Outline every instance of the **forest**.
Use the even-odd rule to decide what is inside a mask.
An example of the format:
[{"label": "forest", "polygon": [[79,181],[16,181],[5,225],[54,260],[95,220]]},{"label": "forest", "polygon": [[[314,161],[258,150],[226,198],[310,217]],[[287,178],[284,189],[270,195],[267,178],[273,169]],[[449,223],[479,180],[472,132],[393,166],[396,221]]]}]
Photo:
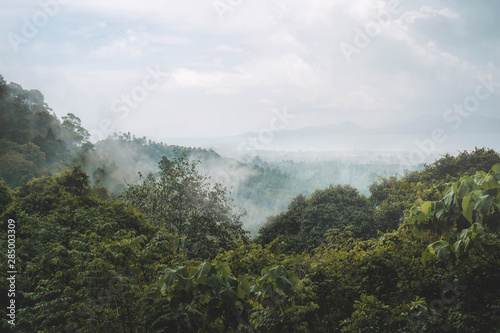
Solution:
[{"label": "forest", "polygon": [[[1,320],[2,332],[417,332],[500,332],[500,153],[485,147],[444,156],[418,169],[397,174],[366,165],[351,167],[351,178],[371,183],[365,190],[353,181],[321,182],[327,173],[338,175],[335,162],[313,165],[317,177],[301,178],[298,171],[304,164],[292,162],[270,163],[257,158],[248,163],[225,158],[213,150],[167,145],[122,132],[94,144],[78,116],[70,113],[59,118],[38,90],[26,90],[16,83],[7,83],[0,75],[0,212],[2,260],[1,299],[4,310],[9,306],[10,277],[7,262],[15,261],[15,319],[4,315]],[[264,222],[249,230],[245,221],[267,214]],[[15,239],[15,257],[7,251],[9,239]],[[253,214],[254,207],[262,207],[262,211]]]}]

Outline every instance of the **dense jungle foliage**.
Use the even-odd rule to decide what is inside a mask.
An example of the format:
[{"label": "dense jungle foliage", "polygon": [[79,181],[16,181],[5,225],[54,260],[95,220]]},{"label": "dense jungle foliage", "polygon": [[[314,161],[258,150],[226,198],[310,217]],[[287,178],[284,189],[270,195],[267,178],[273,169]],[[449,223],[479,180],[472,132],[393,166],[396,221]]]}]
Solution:
[{"label": "dense jungle foliage", "polygon": [[[0,230],[2,254],[1,307],[7,308],[9,283],[6,273],[8,220],[14,220],[16,227],[16,327],[10,325],[6,316],[1,319],[1,331],[30,332],[419,332],[500,332],[500,159],[498,152],[482,148],[452,156],[446,155],[419,171],[408,172],[401,177],[380,178],[369,187],[371,194],[368,198],[349,185],[334,185],[292,198],[287,210],[270,216],[260,229],[258,237],[252,238],[242,228],[241,213],[228,198],[228,190],[198,172],[198,162],[188,159],[193,150],[174,150],[162,144],[140,142],[132,137],[115,138],[117,144],[146,146],[158,153],[156,171],[125,185],[119,196],[105,186],[106,167],[99,175],[91,175],[83,165],[96,152],[77,116],[69,114],[60,122],[36,91],[27,92],[14,84],[0,82],[0,113],[2,130],[0,136]],[[212,150],[200,153],[214,155]]]}]

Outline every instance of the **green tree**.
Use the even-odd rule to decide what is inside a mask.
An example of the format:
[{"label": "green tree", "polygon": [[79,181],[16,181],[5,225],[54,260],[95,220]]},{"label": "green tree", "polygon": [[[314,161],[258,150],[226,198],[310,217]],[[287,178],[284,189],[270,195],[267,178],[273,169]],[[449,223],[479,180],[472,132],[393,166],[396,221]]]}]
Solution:
[{"label": "green tree", "polygon": [[45,158],[45,154],[40,151],[39,147],[30,142],[26,144],[16,146],[15,150],[9,151],[2,156],[2,160],[0,162],[0,176],[10,185],[14,187],[34,177],[43,175],[45,172],[43,165]]},{"label": "green tree", "polygon": [[466,174],[472,175],[477,171],[483,171],[488,172],[495,164],[500,163],[500,155],[495,150],[486,148],[480,148],[476,147],[474,151],[462,151],[456,156],[451,156],[450,154],[446,154],[430,165],[426,165],[424,170],[419,175],[422,181],[429,182],[442,181],[446,182],[456,180]]},{"label": "green tree", "polygon": [[456,157],[447,153],[433,163],[425,165],[423,170],[407,172],[400,178],[393,176],[387,178],[379,177],[369,188],[371,193],[370,202],[376,207],[374,218],[377,230],[385,231],[397,228],[404,218],[410,216],[410,211],[415,202],[420,203],[431,200],[436,200],[442,196],[448,182],[457,180],[464,175],[472,175],[477,171],[488,172],[494,164],[500,163],[500,155],[492,149],[478,148],[472,151],[462,151]]},{"label": "green tree", "polygon": [[70,141],[76,143],[78,146],[89,140],[90,135],[88,131],[82,126],[80,118],[76,116],[72,113],[68,113],[67,115],[62,117],[63,121],[62,123],[62,127],[66,132],[69,137]]},{"label": "green tree", "polygon": [[71,113],[64,117],[62,123],[56,116],[45,102],[43,94],[37,90],[25,90],[19,85],[14,83],[6,84],[2,77],[0,84],[0,176],[7,184],[13,188],[33,178],[59,172],[72,165],[84,163],[85,157],[92,148],[88,143],[89,133],[81,124],[80,119]]},{"label": "green tree", "polygon": [[326,231],[333,228],[342,228],[352,225],[354,234],[358,237],[369,237],[374,234],[373,217],[373,209],[367,198],[359,194],[357,190],[347,185],[331,186],[324,190],[316,190],[309,199],[302,195],[297,196],[290,204],[287,211],[275,216],[271,216],[259,230],[259,241],[266,244],[277,238],[285,242],[287,252],[294,252],[310,251],[319,246],[324,242]]},{"label": "green tree", "polygon": [[12,201],[12,192],[2,179],[0,179],[0,217],[7,208],[8,206]]},{"label": "green tree", "polygon": [[164,226],[173,233],[182,236],[183,240],[180,246],[185,253],[192,257],[201,258],[214,258],[220,251],[232,248],[240,237],[245,238],[245,233],[241,227],[240,216],[233,213],[232,209],[227,201],[226,190],[219,184],[210,184],[207,178],[199,174],[196,169],[197,162],[190,162],[186,155],[182,155],[171,160],[164,156],[159,163],[160,174],[156,176],[151,173],[145,178],[142,184],[132,185],[125,190],[122,196],[126,201],[139,209],[151,220],[154,225]]}]

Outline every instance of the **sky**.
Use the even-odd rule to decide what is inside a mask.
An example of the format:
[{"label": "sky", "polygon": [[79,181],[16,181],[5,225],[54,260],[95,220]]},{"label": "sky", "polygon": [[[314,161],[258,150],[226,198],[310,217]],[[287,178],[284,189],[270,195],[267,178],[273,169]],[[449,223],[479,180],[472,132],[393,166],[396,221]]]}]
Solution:
[{"label": "sky", "polygon": [[71,112],[80,117],[94,140],[102,139],[117,130],[156,139],[230,136],[267,129],[292,129],[350,122],[368,128],[404,123],[423,116],[461,116],[448,110],[458,103],[480,101],[474,108],[475,113],[499,119],[500,82],[500,5],[500,1],[336,0],[220,0],[140,0],[40,0],[0,1],[0,73],[9,82],[19,83],[26,89],[38,89],[44,94],[46,101],[59,117]]}]

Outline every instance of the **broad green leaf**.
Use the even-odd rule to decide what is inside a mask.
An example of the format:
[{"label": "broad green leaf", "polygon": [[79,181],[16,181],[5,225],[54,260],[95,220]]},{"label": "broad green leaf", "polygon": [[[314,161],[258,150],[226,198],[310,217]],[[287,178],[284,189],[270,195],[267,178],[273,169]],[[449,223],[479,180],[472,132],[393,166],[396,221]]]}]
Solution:
[{"label": "broad green leaf", "polygon": [[472,201],[471,203],[471,197],[472,199],[473,191],[466,196],[464,198],[462,202],[462,207],[463,211],[462,213],[467,220],[471,223],[473,222],[472,220],[472,216],[474,205]]},{"label": "broad green leaf", "polygon": [[444,195],[448,195],[449,193],[453,193],[453,186],[450,186],[448,185],[444,192]]},{"label": "broad green leaf", "polygon": [[259,283],[263,283],[263,282],[267,281],[267,280],[269,277],[269,273],[265,273],[258,281]]},{"label": "broad green leaf", "polygon": [[437,219],[441,219],[439,218],[445,213],[445,209],[443,208],[439,210],[438,210],[435,215]]},{"label": "broad green leaf", "polygon": [[237,294],[238,298],[243,299],[244,299],[247,294],[241,286],[239,285],[237,289]]},{"label": "broad green leaf", "polygon": [[232,287],[228,284],[227,283],[221,291],[220,290],[220,295],[223,301],[224,302],[228,304],[234,304],[237,300],[238,298]]},{"label": "broad green leaf", "polygon": [[250,284],[247,278],[243,276],[240,276],[239,278],[238,291],[237,291],[239,299],[240,298],[244,298],[245,295],[249,295],[250,293]]},{"label": "broad green leaf", "polygon": [[188,284],[190,281],[189,277],[178,276],[178,285],[179,289],[187,291],[188,289]]},{"label": "broad green leaf", "polygon": [[280,265],[275,267],[274,267],[268,271],[271,277],[274,281],[280,276],[282,276],[285,271],[284,267]]},{"label": "broad green leaf", "polygon": [[489,195],[484,195],[477,198],[474,206],[474,210],[478,211],[480,213],[484,216],[486,216],[490,209],[492,205],[493,201],[493,197]]},{"label": "broad green leaf", "polygon": [[216,275],[212,275],[208,277],[207,278],[206,284],[210,287],[215,290],[219,290],[223,285],[223,282],[221,278]]},{"label": "broad green leaf", "polygon": [[418,215],[421,211],[421,207],[419,206],[413,206],[410,210],[411,215],[414,216]]},{"label": "broad green leaf", "polygon": [[492,166],[491,170],[496,173],[500,173],[500,164],[496,164]]},{"label": "broad green leaf", "polygon": [[450,245],[448,244],[445,245],[436,247],[436,256],[441,260],[445,261],[449,260],[452,253],[453,253]]},{"label": "broad green leaf", "polygon": [[201,264],[198,270],[195,275],[195,278],[198,279],[202,278],[207,276],[213,266],[211,263],[209,263],[205,262]]},{"label": "broad green leaf", "polygon": [[424,266],[425,267],[429,259],[433,257],[435,255],[428,250],[430,249],[428,249],[422,253],[421,262]]},{"label": "broad green leaf", "polygon": [[441,240],[433,243],[428,246],[429,251],[433,254],[434,254],[441,260],[445,261],[449,260],[452,253],[452,250],[450,245],[444,241]]},{"label": "broad green leaf", "polygon": [[166,273],[163,279],[164,284],[166,287],[167,288],[171,286],[175,280],[177,276],[177,271],[167,268],[166,271]]},{"label": "broad green leaf", "polygon": [[273,288],[272,284],[270,284],[266,285],[262,290],[262,293],[265,295],[272,295]]},{"label": "broad green leaf", "polygon": [[459,249],[462,242],[462,240],[460,240],[456,241],[452,246],[452,250],[456,253],[459,253]]},{"label": "broad green leaf", "polygon": [[500,187],[500,185],[496,178],[492,175],[488,175],[484,180],[481,185],[481,189],[482,188],[486,190],[496,189]]},{"label": "broad green leaf", "polygon": [[260,292],[260,291],[262,287],[261,285],[257,284],[253,284],[250,289],[251,293],[256,293]]},{"label": "broad green leaf", "polygon": [[228,278],[231,272],[229,265],[224,263],[219,267],[222,277],[226,279]]},{"label": "broad green leaf", "polygon": [[470,242],[470,238],[473,233],[472,228],[473,230],[473,225],[472,227],[462,230],[462,231],[459,237],[459,240],[454,243],[452,247],[452,248],[455,253],[459,253],[460,249],[460,247],[461,247],[463,243],[465,245],[465,249],[466,251]]},{"label": "broad green leaf", "polygon": [[422,212],[427,215],[431,214],[430,213],[431,205],[432,207],[432,203],[431,201],[427,201],[422,204]]},{"label": "broad green leaf", "polygon": [[283,291],[283,292],[287,293],[293,290],[294,288],[293,284],[286,278],[284,276],[280,276],[276,281],[276,285],[278,289]]},{"label": "broad green leaf", "polygon": [[487,176],[487,173],[484,171],[477,171],[476,174],[480,175],[478,176],[483,178]]},{"label": "broad green leaf", "polygon": [[462,198],[467,195],[472,188],[472,180],[470,177],[466,177],[460,181],[459,184],[457,192],[457,196],[458,198]]},{"label": "broad green leaf", "polygon": [[470,238],[473,232],[473,230],[472,230],[477,224],[476,222],[472,227],[462,230],[459,237],[460,240],[464,241]]},{"label": "broad green leaf", "polygon": [[443,201],[446,206],[446,207],[450,207],[452,205],[454,196],[454,192],[452,191],[450,191],[443,199]]},{"label": "broad green leaf", "polygon": [[485,232],[485,229],[483,225],[479,223],[474,223],[470,228],[472,231],[477,232]]}]

